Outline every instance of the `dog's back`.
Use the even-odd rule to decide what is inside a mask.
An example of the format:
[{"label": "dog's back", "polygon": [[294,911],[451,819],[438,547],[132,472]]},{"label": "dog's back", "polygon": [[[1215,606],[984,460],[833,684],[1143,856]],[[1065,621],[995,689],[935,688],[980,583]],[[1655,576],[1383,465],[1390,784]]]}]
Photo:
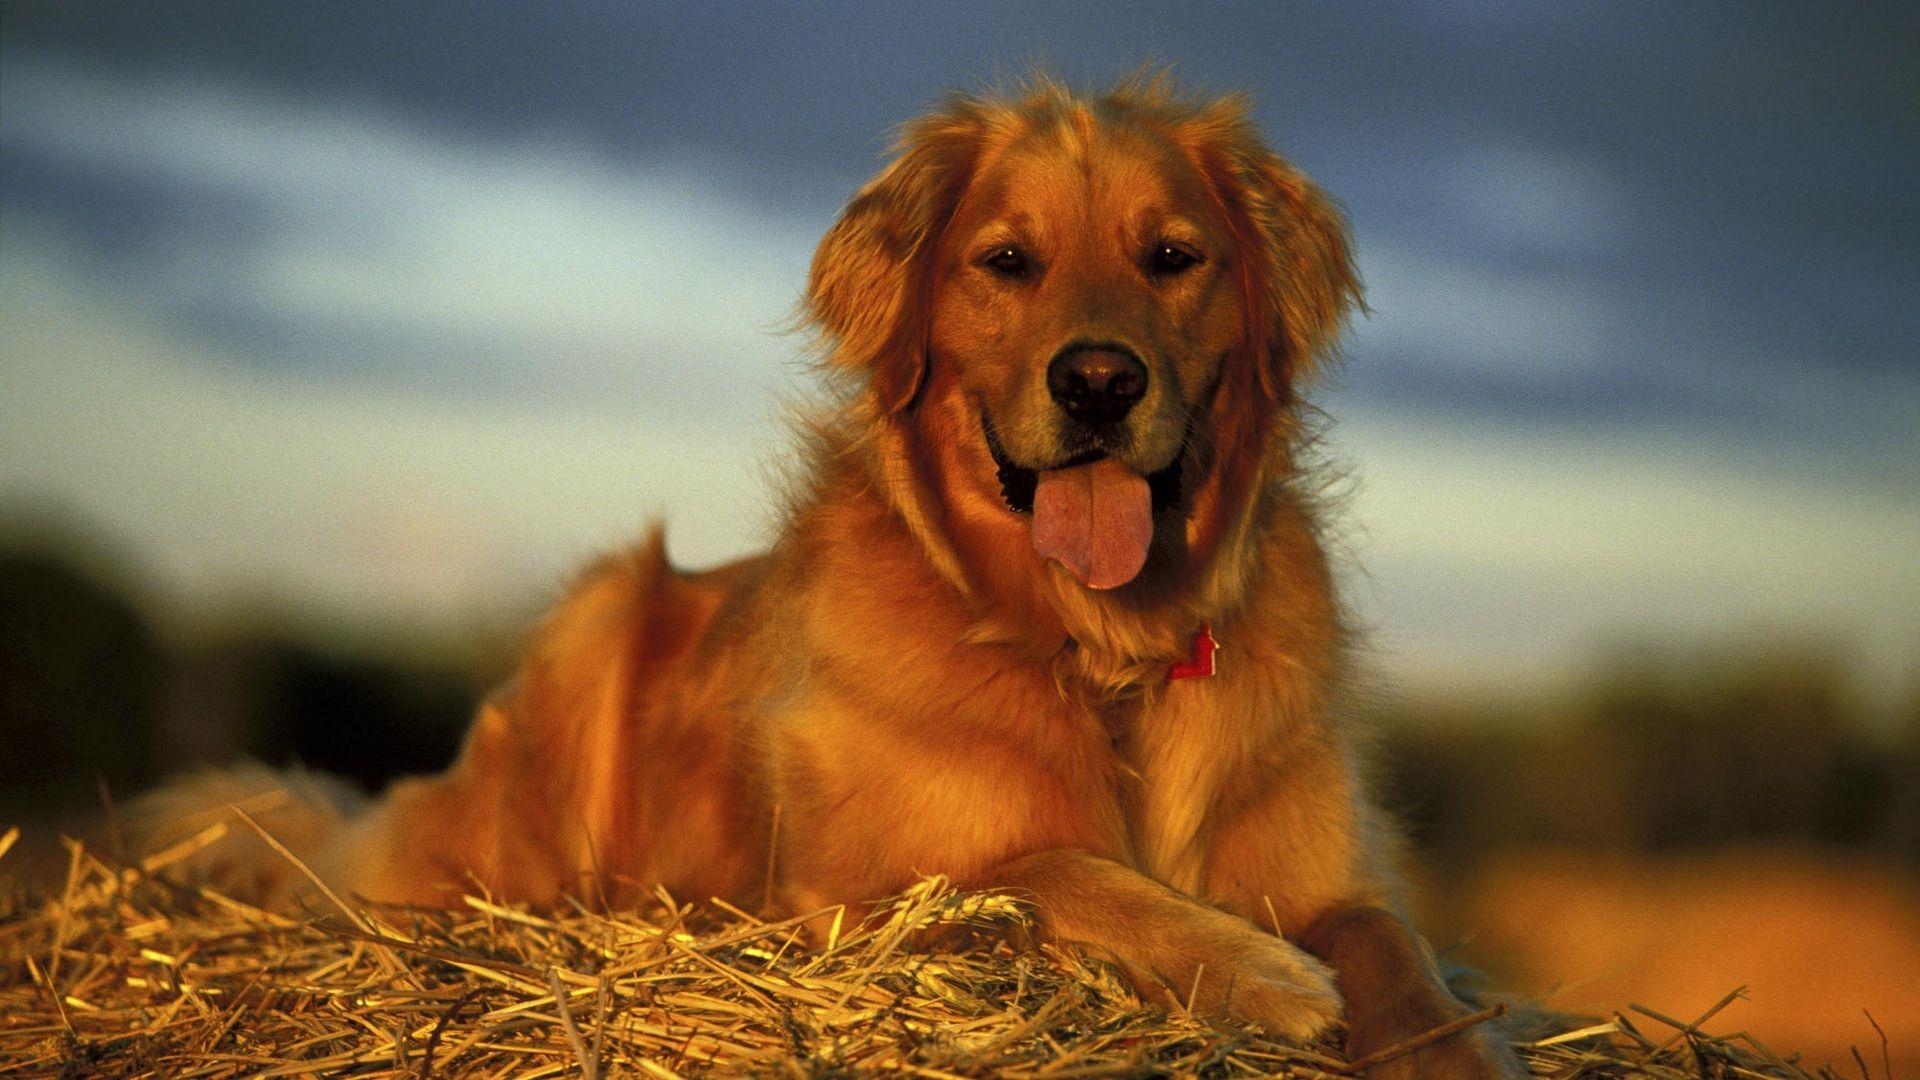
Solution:
[{"label": "dog's back", "polygon": [[714,701],[715,723],[688,723],[700,710],[688,700],[714,683],[699,670],[699,648],[727,600],[750,586],[759,562],[750,559],[694,575],[673,570],[657,530],[644,544],[591,566],[540,626],[517,674],[481,706],[456,763],[445,774],[397,781],[379,800],[369,800],[338,780],[300,769],[281,771],[249,763],[187,775],[144,797],[128,810],[134,850],[146,856],[175,847],[168,871],[241,899],[278,904],[307,890],[310,878],[233,813],[238,807],[332,888],[385,901],[445,905],[456,888],[477,888],[523,899],[606,895],[657,882],[675,883],[705,895],[745,896],[757,890],[765,858],[742,835],[754,803],[741,788],[737,741]]}]

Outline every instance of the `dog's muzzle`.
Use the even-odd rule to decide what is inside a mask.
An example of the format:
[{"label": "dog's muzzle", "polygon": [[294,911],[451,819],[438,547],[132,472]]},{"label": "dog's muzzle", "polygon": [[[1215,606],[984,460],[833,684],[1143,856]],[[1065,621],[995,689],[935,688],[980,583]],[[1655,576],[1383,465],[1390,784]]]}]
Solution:
[{"label": "dog's muzzle", "polygon": [[[991,420],[983,414],[982,424],[985,441],[995,466],[1003,500],[1009,509],[1017,513],[1031,513],[1040,470],[1023,467],[1012,461],[1000,443]],[[1152,508],[1156,514],[1177,507],[1181,502],[1183,465],[1186,455],[1186,440],[1182,440],[1181,451],[1169,465],[1146,476],[1152,496]],[[1092,449],[1053,464],[1049,468],[1064,468],[1092,463],[1108,456],[1105,450]]]}]

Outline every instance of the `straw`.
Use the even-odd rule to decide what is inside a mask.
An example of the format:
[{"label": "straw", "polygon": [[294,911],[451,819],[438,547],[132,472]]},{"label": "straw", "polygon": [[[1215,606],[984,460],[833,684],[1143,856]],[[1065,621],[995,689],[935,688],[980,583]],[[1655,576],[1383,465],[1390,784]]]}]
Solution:
[{"label": "straw", "polygon": [[[1069,947],[1013,948],[1025,914],[1008,896],[956,891],[937,876],[919,882],[857,923],[843,918],[821,950],[801,944],[802,925],[831,911],[769,923],[725,904],[686,905],[663,893],[643,908],[610,911],[576,904],[537,910],[478,895],[444,911],[383,907],[329,895],[342,913],[292,919],[207,890],[184,889],[155,876],[174,856],[129,866],[70,841],[67,877],[44,897],[16,896],[0,917],[0,1075],[224,1077],[338,1074],[373,1077],[689,1077],[713,1075],[1093,1078],[1110,1076],[1337,1077],[1450,1034],[1442,1029],[1360,1061],[1347,1061],[1334,1034],[1317,1046],[1291,1046],[1251,1029],[1146,1006],[1112,968]],[[1744,1036],[1714,1037],[1702,1027],[1735,993],[1690,1024],[1642,1007],[1635,1013],[1674,1030],[1657,1038],[1643,1035],[1622,1015],[1604,1023],[1570,1022],[1517,1048],[1536,1077],[1771,1077],[1835,1079],[1839,1074],[1781,1059]],[[1490,1022],[1499,1005],[1455,1024]],[[0,858],[12,844],[12,830],[0,834]]]}]

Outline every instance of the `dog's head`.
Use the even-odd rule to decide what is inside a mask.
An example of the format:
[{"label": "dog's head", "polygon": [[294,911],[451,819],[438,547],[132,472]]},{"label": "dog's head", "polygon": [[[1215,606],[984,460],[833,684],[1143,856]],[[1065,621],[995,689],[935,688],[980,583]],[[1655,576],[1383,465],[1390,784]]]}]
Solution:
[{"label": "dog's head", "polygon": [[1136,581],[1151,564],[1175,574],[1220,540],[1248,505],[1279,415],[1333,340],[1358,291],[1342,221],[1316,189],[1264,146],[1237,99],[1185,102],[1158,80],[1142,80],[1098,97],[1077,97],[1048,82],[1012,101],[964,98],[906,127],[895,160],[853,199],[818,249],[809,286],[810,311],[829,337],[831,364],[863,374],[875,419],[914,431],[949,520],[962,527],[1024,536],[1031,565],[1055,561],[1087,589],[1114,589]]}]

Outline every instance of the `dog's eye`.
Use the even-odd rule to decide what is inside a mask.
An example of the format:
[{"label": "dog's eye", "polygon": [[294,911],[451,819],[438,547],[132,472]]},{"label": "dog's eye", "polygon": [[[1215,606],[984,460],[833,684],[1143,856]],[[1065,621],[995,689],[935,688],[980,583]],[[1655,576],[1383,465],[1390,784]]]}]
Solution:
[{"label": "dog's eye", "polygon": [[1162,240],[1154,245],[1148,259],[1148,271],[1155,276],[1173,276],[1184,272],[1203,261],[1203,257],[1197,250],[1186,244]]},{"label": "dog's eye", "polygon": [[1024,250],[1014,245],[1003,245],[991,251],[982,261],[982,265],[1001,277],[1016,280],[1024,279],[1030,275],[1033,268],[1032,260]]}]

